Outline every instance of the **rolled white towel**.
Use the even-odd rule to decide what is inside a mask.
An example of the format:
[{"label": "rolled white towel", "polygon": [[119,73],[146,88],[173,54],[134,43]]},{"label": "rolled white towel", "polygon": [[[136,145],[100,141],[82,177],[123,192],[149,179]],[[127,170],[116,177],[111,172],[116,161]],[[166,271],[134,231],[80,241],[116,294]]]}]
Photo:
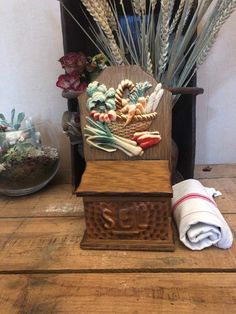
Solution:
[{"label": "rolled white towel", "polygon": [[219,210],[212,196],[212,189],[205,188],[199,181],[193,179],[189,179],[173,185],[173,191],[172,206],[173,214],[179,233],[179,239],[189,248],[193,250],[200,250],[213,245],[219,248],[226,249],[231,247],[233,241],[233,237],[230,228]]}]

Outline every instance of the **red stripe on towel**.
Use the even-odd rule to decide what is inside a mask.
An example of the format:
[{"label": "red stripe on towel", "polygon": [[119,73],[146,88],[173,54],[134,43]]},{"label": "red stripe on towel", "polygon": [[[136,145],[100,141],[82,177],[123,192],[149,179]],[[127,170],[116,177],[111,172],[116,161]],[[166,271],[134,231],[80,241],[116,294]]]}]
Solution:
[{"label": "red stripe on towel", "polygon": [[192,193],[188,194],[184,196],[175,202],[173,206],[172,205],[172,210],[173,212],[176,208],[178,206],[183,202],[190,199],[199,198],[209,202],[215,206],[217,206],[216,204],[211,198],[201,194],[195,193]]}]

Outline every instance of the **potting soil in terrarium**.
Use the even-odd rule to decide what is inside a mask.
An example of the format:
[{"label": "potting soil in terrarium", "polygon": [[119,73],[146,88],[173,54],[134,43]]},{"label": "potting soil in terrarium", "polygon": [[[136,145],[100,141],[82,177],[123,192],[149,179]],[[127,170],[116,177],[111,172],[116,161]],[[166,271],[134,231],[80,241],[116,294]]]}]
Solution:
[{"label": "potting soil in terrarium", "polygon": [[51,138],[52,134],[46,136],[38,131],[39,124],[33,124],[30,119],[24,119],[25,115],[21,112],[15,119],[15,111],[12,109],[12,115],[11,122],[7,122],[5,116],[1,114],[0,117],[0,193],[8,195],[23,195],[35,192],[43,187],[53,178],[57,171],[59,163],[59,153],[54,141]]}]

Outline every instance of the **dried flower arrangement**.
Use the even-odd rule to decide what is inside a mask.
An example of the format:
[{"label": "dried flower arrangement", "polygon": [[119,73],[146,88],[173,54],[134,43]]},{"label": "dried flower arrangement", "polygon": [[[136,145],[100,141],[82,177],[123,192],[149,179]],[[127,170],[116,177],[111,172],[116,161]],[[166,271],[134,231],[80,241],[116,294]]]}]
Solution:
[{"label": "dried flower arrangement", "polygon": [[159,0],[152,0],[148,1],[140,0],[121,1],[109,0],[80,0],[86,10],[96,23],[96,28],[90,22],[90,30],[84,28],[68,9],[62,0],[60,0],[61,5],[71,16],[87,35],[100,52],[106,56],[109,64],[111,65],[134,64],[139,65],[165,85],[171,87],[180,87],[187,86],[191,78],[199,67],[205,60],[216,39],[221,26],[224,24],[236,7],[236,0],[211,0],[199,1],[197,6],[195,0]]},{"label": "dried flower arrangement", "polygon": [[22,195],[31,193],[36,191],[45,185],[56,173],[59,162],[59,153],[56,147],[47,145],[43,142],[41,134],[32,122],[30,118],[25,118],[25,113],[21,112],[16,116],[14,108],[11,112],[11,119],[10,123],[1,112],[0,116],[0,193],[8,195]]},{"label": "dried flower arrangement", "polygon": [[82,52],[71,52],[58,59],[62,67],[65,71],[65,74],[60,75],[56,83],[56,86],[63,89],[65,97],[67,92],[75,95],[82,93],[86,90],[88,84],[91,80],[91,75],[95,76],[98,75],[100,71],[106,67],[106,59],[104,55],[100,53],[92,57],[88,57]]},{"label": "dried flower arrangement", "polygon": [[[95,1],[89,0],[82,0],[78,1],[79,10],[88,18],[86,28],[82,19],[77,18],[68,7],[69,1],[59,0],[62,7],[86,35],[97,50],[106,56],[108,65],[138,65],[151,75],[165,87],[187,87],[197,70],[205,60],[216,39],[220,29],[236,8],[236,0],[165,0],[99,0]],[[179,139],[177,134],[175,140],[177,144],[185,145],[188,140]],[[191,166],[189,162],[186,177],[192,171],[192,159]],[[192,114],[188,110],[184,117],[192,119]],[[173,105],[177,102],[179,95],[173,99]],[[193,159],[195,153],[191,151],[189,155]],[[193,138],[195,133],[189,130]],[[189,143],[190,151],[193,144]],[[178,122],[173,127],[178,127]],[[179,110],[179,106],[174,107]]]},{"label": "dried flower arrangement", "polygon": [[[106,67],[107,59],[103,54],[99,53],[92,57],[88,56],[88,57],[82,52],[70,52],[65,55],[59,59],[62,67],[65,70],[65,74],[60,75],[55,85],[63,90],[62,95],[67,98],[74,98],[85,91],[90,81],[97,77],[98,74]],[[70,137],[71,143],[76,144],[81,143],[80,117],[78,113],[74,112],[67,111],[63,113],[62,122],[62,127],[65,134]]]}]

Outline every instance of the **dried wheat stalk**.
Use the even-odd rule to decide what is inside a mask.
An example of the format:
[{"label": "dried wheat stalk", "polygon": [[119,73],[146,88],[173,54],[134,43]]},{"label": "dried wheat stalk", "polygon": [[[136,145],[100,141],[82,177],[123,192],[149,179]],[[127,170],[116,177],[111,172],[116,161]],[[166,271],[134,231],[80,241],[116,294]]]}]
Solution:
[{"label": "dried wheat stalk", "polygon": [[170,51],[169,58],[169,64],[166,75],[165,76],[165,85],[167,81],[168,82],[172,82],[171,81],[173,77],[173,74],[178,66],[179,62],[178,60],[179,56],[179,47],[182,41],[185,41],[185,39],[182,34],[183,34],[184,27],[189,17],[190,12],[194,2],[194,0],[188,0],[190,1],[185,1],[183,11],[179,23],[178,21],[178,26],[175,35]]},{"label": "dried wheat stalk", "polygon": [[156,6],[157,2],[157,0],[150,0],[151,6],[152,6],[152,10],[154,10]]},{"label": "dried wheat stalk", "polygon": [[101,0],[101,2],[103,5],[105,13],[105,15],[108,21],[110,28],[114,31],[118,31],[117,23],[113,13],[109,4],[109,1],[105,0]]},{"label": "dried wheat stalk", "polygon": [[[123,48],[126,47],[132,59],[131,60],[131,65],[134,61],[134,63],[140,65],[140,62],[138,57],[137,52],[135,45],[133,36],[129,22],[125,9],[125,7],[123,1],[124,0],[120,0],[120,4],[123,12],[126,26],[127,34],[125,37],[120,24],[120,29],[123,36],[123,40],[124,42],[122,45]],[[117,21],[118,19],[118,13],[117,15]],[[124,52],[125,54],[125,49]],[[124,44],[125,42],[125,46]]]},{"label": "dried wheat stalk", "polygon": [[[207,0],[200,2],[200,3],[196,9],[190,21],[189,22],[183,37],[177,48],[179,48],[175,52],[175,66],[172,73],[169,73],[169,77],[175,77],[176,75],[183,66],[184,63],[190,58],[192,54],[190,52],[192,51],[193,47],[198,45],[199,40],[195,38],[194,39],[194,34],[196,34],[198,27],[199,24],[209,8],[213,0]],[[208,29],[208,26],[210,25],[205,25],[205,33]],[[189,45],[191,41],[192,41],[192,45]],[[216,11],[218,6],[216,6],[215,9]],[[199,34],[202,33],[199,30]]]},{"label": "dried wheat stalk", "polygon": [[172,5],[171,0],[162,0],[161,3],[161,16],[162,18],[161,23],[160,46],[160,58],[158,62],[158,79],[160,79],[162,74],[165,70],[167,63],[168,58],[169,40],[169,26],[171,14],[171,9]]},{"label": "dried wheat stalk", "polygon": [[177,11],[172,21],[170,28],[170,35],[173,32],[176,26],[179,21],[180,18],[185,4],[185,0],[181,0]]},{"label": "dried wheat stalk", "polygon": [[117,44],[107,19],[104,12],[102,2],[98,1],[94,2],[93,0],[81,0],[86,9],[101,28],[106,36],[112,54],[117,64],[124,64],[123,59],[119,48]]},{"label": "dried wheat stalk", "polygon": [[222,9],[220,10],[219,17],[216,21],[216,22],[203,50],[202,51],[197,60],[197,68],[204,62],[210,50],[214,44],[217,38],[218,33],[221,27],[226,21],[236,8],[236,0],[233,0],[229,1],[229,0],[224,3],[222,3]]},{"label": "dried wheat stalk", "polygon": [[153,76],[153,65],[151,57],[150,51],[148,51],[147,56],[147,71],[149,74]]},{"label": "dried wheat stalk", "polygon": [[141,11],[140,0],[132,0],[132,4],[135,15],[136,14],[140,16],[141,15]]},{"label": "dried wheat stalk", "polygon": [[195,0],[190,0],[186,2],[188,4],[187,9],[186,15],[184,21],[183,27],[185,26],[187,21],[189,17],[189,15],[193,7]]},{"label": "dried wheat stalk", "polygon": [[146,0],[140,0],[140,9],[142,14],[144,15],[146,12]]},{"label": "dried wheat stalk", "polygon": [[203,12],[207,11],[206,10],[214,0],[204,0],[203,3],[200,4],[203,4]]},{"label": "dried wheat stalk", "polygon": [[[201,0],[198,7],[190,19],[190,14],[195,0],[180,0],[178,9],[170,25],[170,21],[175,0],[161,0],[161,6],[157,24],[154,15],[154,10],[157,4],[158,0],[150,0],[149,2],[142,0],[131,0],[134,18],[134,27],[130,25],[130,21],[125,11],[124,0],[120,0],[120,4],[122,8],[124,15],[126,27],[126,35],[119,23],[119,17],[117,7],[117,2],[109,0],[81,0],[87,10],[96,22],[100,33],[93,29],[94,40],[90,35],[80,24],[79,21],[77,23],[92,41],[96,47],[107,54],[110,64],[121,64],[127,62],[125,58],[125,51],[130,55],[131,63],[139,64],[146,68],[148,72],[169,86],[185,86],[193,73],[203,63],[215,41],[218,33],[221,27],[236,8],[236,0]],[[207,11],[211,11],[210,17],[204,22],[203,29],[195,36],[198,26],[202,21]],[[175,33],[170,38],[170,34],[176,29]],[[117,30],[115,38],[112,31]],[[59,0],[64,8],[63,0]],[[145,7],[147,2],[149,6]],[[187,26],[185,22],[189,22]]]},{"label": "dried wheat stalk", "polygon": [[[177,84],[179,86],[185,86],[201,64],[204,62],[208,54],[216,39],[218,33],[222,25],[224,24],[231,14],[236,8],[236,0],[225,0],[223,1],[219,0],[215,6],[211,15],[205,25],[204,30],[197,39],[196,44],[187,61],[181,74]],[[189,74],[192,70],[192,74],[190,77]]]}]

